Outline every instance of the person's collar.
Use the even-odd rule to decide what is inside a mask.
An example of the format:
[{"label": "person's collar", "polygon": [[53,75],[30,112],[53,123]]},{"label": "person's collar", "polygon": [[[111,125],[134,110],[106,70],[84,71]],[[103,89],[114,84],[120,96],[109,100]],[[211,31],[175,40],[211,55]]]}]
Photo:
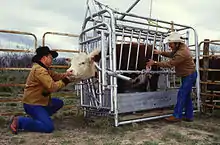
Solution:
[{"label": "person's collar", "polygon": [[42,61],[39,61],[35,62],[44,68],[48,70],[50,69],[41,62]]}]

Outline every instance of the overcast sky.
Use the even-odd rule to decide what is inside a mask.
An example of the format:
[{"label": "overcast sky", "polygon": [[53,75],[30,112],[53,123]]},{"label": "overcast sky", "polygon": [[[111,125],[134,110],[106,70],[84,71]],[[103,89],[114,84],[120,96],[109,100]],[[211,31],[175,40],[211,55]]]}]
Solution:
[{"label": "overcast sky", "polygon": [[[78,34],[80,33],[82,24],[83,23],[86,7],[86,0],[1,0],[0,19],[0,29],[24,31],[34,33],[40,40],[44,32],[51,31]],[[155,18],[167,21],[172,21],[185,25],[189,25],[193,27],[197,30],[200,42],[203,38],[215,39],[220,39],[220,17],[219,19],[220,11],[220,1],[218,0],[153,0],[152,18]],[[119,10],[119,11],[125,12],[129,6],[137,0],[99,0],[99,1]],[[150,0],[141,0],[137,5],[131,12],[143,16],[149,16]],[[64,42],[60,37],[49,37],[50,41],[55,44],[59,47],[65,47],[72,48],[73,45],[69,43],[61,43]],[[74,41],[75,44],[78,41]]]}]

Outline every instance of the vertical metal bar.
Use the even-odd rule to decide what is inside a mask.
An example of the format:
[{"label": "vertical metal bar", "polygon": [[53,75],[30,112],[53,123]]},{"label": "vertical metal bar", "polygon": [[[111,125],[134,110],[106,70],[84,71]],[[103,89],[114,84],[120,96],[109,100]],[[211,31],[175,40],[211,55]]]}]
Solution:
[{"label": "vertical metal bar", "polygon": [[189,31],[186,31],[186,45],[189,46]]},{"label": "vertical metal bar", "polygon": [[148,44],[149,34],[148,32],[146,38],[145,51],[145,58],[147,54]]},{"label": "vertical metal bar", "polygon": [[[202,81],[207,82],[208,78],[208,73],[207,69],[209,68],[209,57],[203,57],[203,70],[204,68],[203,75],[200,77],[202,77]],[[209,41],[210,41],[209,39],[205,39],[203,50],[203,55],[209,55]],[[201,87],[202,87],[201,92],[203,93],[207,93],[207,84],[202,84]],[[203,95],[202,102],[203,103],[205,104],[206,102],[206,98],[208,97],[204,96]]]},{"label": "vertical metal bar", "polygon": [[196,31],[192,28],[194,32],[195,46],[196,54],[195,52],[196,56],[195,59],[196,57],[196,64],[197,78],[196,84],[197,98],[197,108],[200,113],[200,77],[199,66],[199,62],[200,48],[198,46],[198,36]]},{"label": "vertical metal bar", "polygon": [[154,49],[156,42],[156,32],[154,35],[153,46],[151,51],[152,51],[151,55],[151,59],[153,59],[153,53],[154,55],[153,51],[154,53]]},{"label": "vertical metal bar", "polygon": [[141,31],[140,31],[138,39],[138,45],[137,49],[136,60],[135,68],[137,71],[137,67],[139,58],[139,52],[140,46],[140,42],[141,38],[140,40],[141,35]]},{"label": "vertical metal bar", "polygon": [[122,55],[123,49],[123,45],[125,40],[124,35],[124,29],[123,27],[122,36],[122,41],[120,50],[120,54],[119,58],[120,56],[119,61],[119,65],[118,69],[120,70],[121,66]]},{"label": "vertical metal bar", "polygon": [[133,29],[132,29],[130,41],[129,50],[128,58],[127,63],[127,71],[129,68],[130,59],[131,51],[132,44],[133,34]]},{"label": "vertical metal bar", "polygon": [[105,88],[106,84],[107,86],[106,77],[106,63],[105,58],[106,60],[106,53],[105,46],[104,42],[105,44],[104,40],[105,42],[104,37],[104,33],[102,30],[101,35],[101,53],[102,51],[101,56],[102,60],[101,58],[102,64],[102,89],[101,93],[104,94]]}]

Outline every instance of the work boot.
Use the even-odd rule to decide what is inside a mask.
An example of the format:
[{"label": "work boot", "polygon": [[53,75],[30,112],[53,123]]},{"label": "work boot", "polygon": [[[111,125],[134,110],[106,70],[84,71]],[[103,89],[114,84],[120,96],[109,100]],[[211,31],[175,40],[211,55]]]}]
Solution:
[{"label": "work boot", "polygon": [[193,122],[193,119],[188,119],[190,118],[183,117],[182,120],[188,122]]},{"label": "work boot", "polygon": [[182,120],[178,118],[173,117],[175,116],[171,116],[164,119],[167,121],[172,122],[180,122]]},{"label": "work boot", "polygon": [[13,116],[13,118],[12,116],[10,120],[10,124],[9,128],[13,134],[17,134],[18,132],[18,117]]}]

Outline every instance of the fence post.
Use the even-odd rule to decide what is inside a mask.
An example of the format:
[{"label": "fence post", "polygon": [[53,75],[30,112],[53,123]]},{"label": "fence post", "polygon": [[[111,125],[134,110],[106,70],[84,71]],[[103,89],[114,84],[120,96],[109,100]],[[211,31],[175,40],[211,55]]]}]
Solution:
[{"label": "fence post", "polygon": [[[203,82],[207,82],[208,78],[208,74],[209,62],[209,45],[210,41],[209,43],[210,40],[208,39],[204,39],[203,54],[203,72],[201,78],[201,79]],[[207,96],[205,95],[203,95],[201,99],[202,99],[203,109],[202,109],[205,113],[206,111],[206,102]],[[206,94],[207,92],[207,85],[208,84],[205,83],[201,84],[201,93],[202,93]]]}]

